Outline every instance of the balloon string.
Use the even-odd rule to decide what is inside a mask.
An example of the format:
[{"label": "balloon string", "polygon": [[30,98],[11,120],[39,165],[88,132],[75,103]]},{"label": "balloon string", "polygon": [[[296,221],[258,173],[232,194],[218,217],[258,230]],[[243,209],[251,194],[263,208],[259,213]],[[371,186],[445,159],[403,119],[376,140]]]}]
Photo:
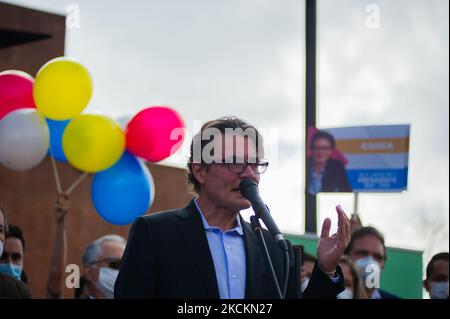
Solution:
[{"label": "balloon string", "polygon": [[66,191],[65,193],[68,195],[77,187],[88,174],[88,173],[85,172],[80,176],[78,178]]},{"label": "balloon string", "polygon": [[55,159],[53,155],[53,153],[50,145],[49,151],[50,149],[50,155],[52,164],[52,168],[56,184],[58,194],[61,194],[62,192],[61,184],[57,168]]}]

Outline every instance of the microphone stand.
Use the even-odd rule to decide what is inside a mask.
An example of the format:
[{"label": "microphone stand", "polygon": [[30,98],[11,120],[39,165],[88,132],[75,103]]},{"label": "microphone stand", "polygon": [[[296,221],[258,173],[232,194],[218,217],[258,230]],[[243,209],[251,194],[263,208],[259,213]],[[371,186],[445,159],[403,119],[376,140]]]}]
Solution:
[{"label": "microphone stand", "polygon": [[279,299],[283,299],[283,295],[280,288],[270,257],[265,241],[263,235],[261,226],[259,220],[256,216],[251,216],[250,219],[253,231],[255,234],[258,240],[258,242],[263,253],[264,258],[266,265],[270,272],[273,284],[276,289]]},{"label": "microphone stand", "polygon": [[293,246],[293,254],[294,264],[293,279],[296,284],[297,288],[297,292],[296,290],[298,300],[299,299],[302,299],[303,291],[302,293],[301,286],[301,279],[300,281],[301,275],[302,260],[303,252],[303,246]]}]

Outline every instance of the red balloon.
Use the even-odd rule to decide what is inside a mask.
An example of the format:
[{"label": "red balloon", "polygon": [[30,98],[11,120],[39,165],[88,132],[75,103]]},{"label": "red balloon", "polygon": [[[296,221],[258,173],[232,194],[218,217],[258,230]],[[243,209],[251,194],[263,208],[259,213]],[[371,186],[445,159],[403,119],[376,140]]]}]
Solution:
[{"label": "red balloon", "polygon": [[9,70],[0,73],[0,120],[7,114],[17,109],[24,108],[36,108],[36,106],[33,97],[33,87],[34,79],[28,74],[21,71]]},{"label": "red balloon", "polygon": [[165,106],[153,106],[145,109],[136,114],[127,125],[126,132],[126,147],[129,152],[135,155],[145,159],[151,162],[158,162],[168,157],[177,151],[181,146],[184,136],[184,122],[178,113],[174,110]]}]

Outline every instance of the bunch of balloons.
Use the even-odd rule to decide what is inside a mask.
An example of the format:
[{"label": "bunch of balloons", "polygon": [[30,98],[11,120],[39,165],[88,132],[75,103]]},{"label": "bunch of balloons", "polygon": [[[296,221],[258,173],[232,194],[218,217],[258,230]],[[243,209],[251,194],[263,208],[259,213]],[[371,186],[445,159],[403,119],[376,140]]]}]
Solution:
[{"label": "bunch of balloons", "polygon": [[48,61],[38,72],[35,79],[21,71],[5,71],[0,73],[0,163],[8,168],[16,170],[26,170],[37,166],[48,153],[58,161],[67,162],[81,171],[94,174],[91,190],[92,201],[98,213],[108,222],[118,225],[128,224],[148,210],[153,201],[155,188],[152,175],[143,161],[158,162],[174,154],[180,147],[184,138],[184,123],[179,114],[168,106],[151,106],[145,108],[122,124],[104,115],[92,114],[81,114],[88,104],[92,95],[93,88],[91,76],[86,68],[80,63],[70,58],[62,57]]}]

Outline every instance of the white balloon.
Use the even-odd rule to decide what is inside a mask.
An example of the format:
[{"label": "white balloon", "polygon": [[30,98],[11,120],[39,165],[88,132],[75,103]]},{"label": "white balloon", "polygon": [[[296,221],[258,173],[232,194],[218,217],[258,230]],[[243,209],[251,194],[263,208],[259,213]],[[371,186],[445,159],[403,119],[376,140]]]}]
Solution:
[{"label": "white balloon", "polygon": [[9,168],[15,170],[25,170],[30,169],[36,166],[43,160],[47,153],[49,146],[49,132],[47,124],[44,117],[35,109],[18,109],[6,115],[0,122],[0,163]]}]

